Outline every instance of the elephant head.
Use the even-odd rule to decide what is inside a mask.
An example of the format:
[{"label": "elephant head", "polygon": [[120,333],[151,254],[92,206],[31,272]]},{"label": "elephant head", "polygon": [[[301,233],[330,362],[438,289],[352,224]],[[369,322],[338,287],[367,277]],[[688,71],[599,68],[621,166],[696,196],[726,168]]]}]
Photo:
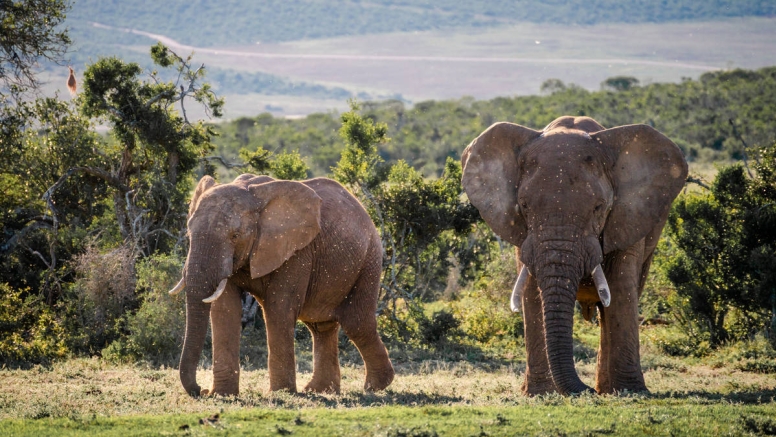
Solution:
[{"label": "elephant head", "polygon": [[665,222],[672,201],[684,185],[687,173],[687,165],[678,147],[664,135],[647,125],[632,125],[606,129],[589,117],[561,117],[540,131],[509,123],[495,123],[480,135],[464,150],[462,184],[471,202],[497,235],[518,247],[523,266],[513,294],[518,294],[527,282],[528,275],[534,276],[540,290],[548,360],[553,381],[561,393],[573,393],[589,390],[576,374],[573,363],[572,338],[573,311],[580,280],[592,276],[596,283],[602,305],[608,305],[608,289],[601,265],[604,255],[629,248]]},{"label": "elephant head", "polygon": [[184,344],[180,364],[180,379],[187,393],[198,396],[200,388],[196,381],[196,370],[206,335],[211,305],[223,292],[230,278],[243,268],[255,279],[266,275],[277,269],[297,251],[310,244],[320,231],[321,199],[312,189],[301,183],[289,181],[276,181],[271,178],[243,175],[232,183],[219,185],[208,175],[199,181],[190,204],[188,223],[190,246],[181,281],[169,293],[176,293],[186,289],[186,324]]}]

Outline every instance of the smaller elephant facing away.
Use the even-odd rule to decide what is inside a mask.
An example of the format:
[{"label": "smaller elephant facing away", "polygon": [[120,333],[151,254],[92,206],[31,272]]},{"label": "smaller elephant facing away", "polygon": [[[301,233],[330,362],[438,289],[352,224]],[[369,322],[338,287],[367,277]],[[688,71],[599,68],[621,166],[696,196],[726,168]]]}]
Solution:
[{"label": "smaller elephant facing away", "polygon": [[[199,181],[190,205],[188,224],[190,247],[181,281],[170,292],[186,291],[186,331],[180,365],[180,378],[186,392],[194,396],[202,394],[235,395],[239,390],[239,350],[242,310],[241,291],[250,292],[261,305],[266,325],[270,390],[296,391],[296,370],[294,350],[294,330],[297,319],[304,322],[313,336],[313,377],[304,390],[318,392],[339,392],[338,332],[340,325],[357,347],[365,363],[366,373],[365,390],[382,390],[393,381],[394,371],[386,349],[377,333],[376,310],[382,261],[381,242],[375,226],[359,201],[337,182],[323,177],[300,182],[275,180],[267,176],[241,175],[231,183],[218,185],[209,175]],[[213,353],[213,386],[202,390],[196,380],[196,370],[208,328],[208,317],[212,325]]]}]

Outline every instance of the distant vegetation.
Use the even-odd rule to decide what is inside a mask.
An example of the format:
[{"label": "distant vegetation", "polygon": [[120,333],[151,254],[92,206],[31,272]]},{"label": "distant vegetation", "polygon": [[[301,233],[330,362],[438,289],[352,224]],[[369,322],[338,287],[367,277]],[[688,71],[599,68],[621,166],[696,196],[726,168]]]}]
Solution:
[{"label": "distant vegetation", "polygon": [[[354,96],[352,92],[340,87],[328,87],[323,85],[312,83],[291,81],[278,76],[259,72],[245,72],[223,69],[213,69],[209,75],[209,79],[218,84],[218,91],[222,93],[258,93],[266,95],[306,96],[311,98],[345,100]],[[364,97],[369,97],[365,93]]]},{"label": "distant vegetation", "polygon": [[[548,80],[543,88],[545,95],[505,97],[480,102],[466,97],[459,100],[420,102],[409,108],[399,101],[369,102],[362,105],[365,116],[388,125],[388,136],[393,140],[380,147],[380,155],[390,164],[402,159],[428,176],[439,176],[448,157],[458,159],[465,146],[489,125],[497,121],[508,121],[539,129],[560,115],[589,115],[607,127],[637,123],[650,124],[670,137],[684,150],[689,160],[705,162],[743,158],[745,146],[767,146],[776,136],[776,108],[772,103],[776,98],[776,66],[755,71],[737,70],[706,73],[698,80],[686,80],[679,84],[662,83],[640,86],[630,78],[620,77],[605,81],[603,86],[609,89],[620,87],[621,91],[587,91],[577,86],[554,79]],[[338,160],[343,147],[337,133],[340,123],[338,114],[315,114],[296,120],[279,119],[267,114],[237,120],[216,126],[221,135],[215,141],[218,153],[236,159],[241,148],[255,150],[258,146],[271,151],[297,150],[307,159],[312,175],[327,175]]]},{"label": "distant vegetation", "polygon": [[758,0],[637,0],[625,2],[602,0],[545,1],[541,0],[498,1],[426,0],[379,0],[361,1],[335,0],[325,1],[307,0],[219,1],[185,1],[181,0],[159,1],[78,0],[68,17],[71,25],[79,29],[88,29],[91,22],[156,32],[169,36],[183,43],[201,46],[248,44],[322,38],[351,35],[432,30],[444,28],[498,26],[522,21],[577,24],[659,22],[683,20],[706,20],[732,17],[776,15],[776,3]]}]

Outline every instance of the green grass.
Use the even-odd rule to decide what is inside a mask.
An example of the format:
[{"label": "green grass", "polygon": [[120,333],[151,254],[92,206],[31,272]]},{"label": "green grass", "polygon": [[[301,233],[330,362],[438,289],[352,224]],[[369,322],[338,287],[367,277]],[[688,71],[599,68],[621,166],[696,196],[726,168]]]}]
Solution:
[{"label": "green grass", "polygon": [[722,435],[756,435],[771,432],[776,426],[773,416],[776,410],[773,404],[738,404],[713,401],[699,396],[655,398],[640,396],[613,398],[585,396],[576,398],[547,397],[535,400],[529,404],[486,407],[448,406],[392,406],[345,409],[320,408],[293,410],[260,408],[209,415],[195,414],[146,415],[115,417],[74,417],[34,420],[12,420],[0,422],[0,433],[7,435],[180,435],[184,434],[199,435],[219,434],[238,435],[357,436],[363,435],[410,436],[453,435],[460,436],[543,435]]},{"label": "green grass", "polygon": [[[363,392],[363,369],[347,347],[343,353],[342,394],[336,395],[268,393],[268,375],[263,363],[243,364],[240,396],[192,399],[181,390],[177,369],[139,365],[113,365],[97,358],[69,360],[26,370],[0,369],[0,435],[203,435],[215,433],[234,435],[337,435],[423,436],[438,435],[490,436],[523,434],[540,435],[760,435],[776,432],[776,379],[773,374],[774,351],[764,338],[728,346],[705,357],[676,357],[665,355],[656,344],[675,327],[645,326],[642,330],[642,366],[650,394],[640,394],[524,397],[520,392],[524,367],[523,358],[507,358],[513,346],[500,358],[470,360],[446,361],[453,356],[452,349],[409,351],[390,347],[398,376],[388,390],[377,393]],[[584,382],[594,383],[596,327],[578,320],[575,330],[577,370]],[[311,355],[298,350],[298,387],[302,387],[311,377]],[[198,380],[206,387],[211,380],[210,369],[199,369]],[[747,366],[754,360],[763,366]],[[218,413],[218,420],[205,421]]]}]

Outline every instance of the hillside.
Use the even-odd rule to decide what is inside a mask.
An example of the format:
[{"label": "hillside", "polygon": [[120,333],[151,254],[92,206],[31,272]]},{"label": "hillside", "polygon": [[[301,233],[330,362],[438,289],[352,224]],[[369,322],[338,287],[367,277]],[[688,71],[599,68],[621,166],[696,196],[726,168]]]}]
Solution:
[{"label": "hillside", "polygon": [[[297,116],[321,111],[346,109],[346,99],[375,100],[398,99],[408,103],[431,99],[446,99],[470,96],[479,99],[536,93],[544,80],[555,77],[593,91],[607,76],[630,75],[644,82],[678,82],[684,77],[697,78],[702,72],[734,67],[754,69],[776,64],[774,45],[776,40],[776,6],[773,2],[721,0],[702,2],[688,0],[617,2],[609,0],[546,2],[534,0],[508,1],[362,1],[274,0],[254,2],[232,0],[225,2],[203,1],[134,2],[75,0],[66,20],[75,44],[69,58],[77,73],[102,56],[117,56],[149,68],[148,48],[158,39],[166,41],[181,55],[195,54],[194,62],[204,62],[216,91],[227,99],[226,117],[232,119],[268,111],[279,116]],[[66,93],[61,84],[68,71],[53,65],[49,92]]]},{"label": "hillside", "polygon": [[68,17],[73,28],[87,28],[90,22],[162,33],[184,43],[205,47],[222,45],[245,44],[327,38],[338,36],[496,26],[521,22],[564,24],[634,23],[716,19],[734,17],[776,15],[776,3],[755,0],[713,0],[701,2],[690,0],[640,0],[625,2],[606,0],[581,0],[561,1],[522,0],[474,1],[448,0],[438,1],[382,0],[360,1],[338,0],[266,0],[259,2],[240,0],[217,1],[207,0],[186,1],[174,0],[159,2],[150,1],[78,0]]}]

